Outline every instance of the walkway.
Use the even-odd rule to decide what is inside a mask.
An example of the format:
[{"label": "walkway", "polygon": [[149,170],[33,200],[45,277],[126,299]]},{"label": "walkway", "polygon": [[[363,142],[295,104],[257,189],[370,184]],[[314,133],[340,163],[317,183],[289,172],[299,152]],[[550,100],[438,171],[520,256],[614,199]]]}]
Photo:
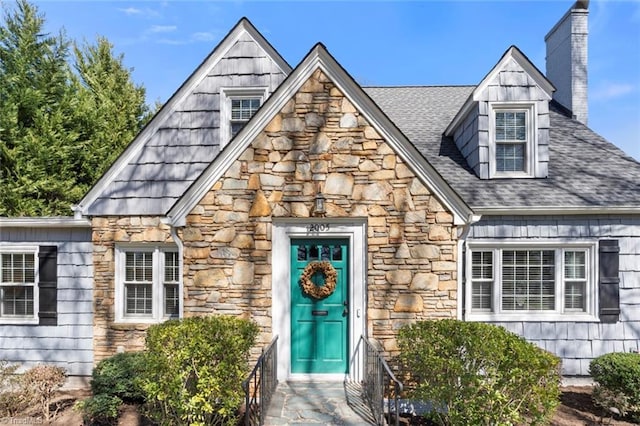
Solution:
[{"label": "walkway", "polygon": [[264,426],[296,425],[300,426],[305,425],[313,426],[318,424],[336,426],[341,425],[350,426],[375,424],[369,407],[362,397],[362,387],[357,383],[319,382],[310,383],[306,382],[280,382],[272,398]]}]

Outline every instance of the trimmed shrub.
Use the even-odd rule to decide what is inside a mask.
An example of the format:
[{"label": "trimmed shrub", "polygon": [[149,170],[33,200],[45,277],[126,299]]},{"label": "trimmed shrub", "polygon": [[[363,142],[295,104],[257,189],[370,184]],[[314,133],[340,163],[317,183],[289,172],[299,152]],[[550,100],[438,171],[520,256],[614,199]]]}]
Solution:
[{"label": "trimmed shrub", "polygon": [[147,362],[143,383],[147,396],[148,416],[161,425],[181,424],[200,425],[236,425],[237,415],[243,401],[241,383],[248,372],[249,351],[254,344],[258,331],[257,325],[249,321],[226,316],[188,318],[181,320],[172,320],[150,327],[146,337]]},{"label": "trimmed shrub", "polygon": [[595,403],[610,412],[617,412],[622,416],[629,416],[637,421],[640,420],[640,353],[610,353],[601,356],[591,361],[589,371],[596,384],[593,393],[593,398]]},{"label": "trimmed shrub", "polygon": [[55,417],[56,411],[51,412],[51,407],[56,391],[60,389],[64,384],[66,379],[66,373],[64,368],[51,365],[38,365],[25,372],[21,379],[22,383],[30,401],[35,402],[38,406],[41,413],[46,423]]},{"label": "trimmed shrub", "polygon": [[145,366],[144,352],[124,352],[105,359],[99,362],[92,372],[91,387],[93,395],[108,395],[117,397],[125,402],[132,403],[142,403],[145,399],[144,391],[142,387],[141,376]]},{"label": "trimmed shrub", "polygon": [[83,422],[85,425],[100,426],[107,426],[116,425],[119,414],[119,409],[123,401],[117,396],[106,394],[97,394],[97,395],[79,402],[74,406],[74,409],[81,411],[83,415]]},{"label": "trimmed shrub", "polygon": [[560,359],[501,327],[488,324],[445,319],[437,321],[425,321],[403,327],[399,332],[398,339],[400,350],[399,359],[403,377],[408,381],[408,397],[432,403],[435,408],[430,417],[442,425],[488,425],[543,424],[549,421],[559,401]]}]

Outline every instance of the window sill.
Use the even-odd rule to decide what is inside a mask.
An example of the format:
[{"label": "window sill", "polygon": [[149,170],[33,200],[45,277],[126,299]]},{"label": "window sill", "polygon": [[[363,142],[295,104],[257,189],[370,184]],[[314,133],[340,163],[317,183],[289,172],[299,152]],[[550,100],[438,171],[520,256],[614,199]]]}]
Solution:
[{"label": "window sill", "polygon": [[600,322],[599,318],[589,313],[567,313],[563,314],[555,313],[541,314],[527,312],[529,313],[521,313],[507,314],[503,313],[499,314],[491,313],[473,313],[465,315],[465,321],[491,322]]},{"label": "window sill", "polygon": [[129,326],[132,328],[134,328],[139,325],[151,325],[161,323],[171,319],[180,319],[174,315],[173,317],[164,317],[159,319],[157,318],[146,318],[142,317],[138,318],[119,318],[114,321],[114,325],[119,325],[125,328]]},{"label": "window sill", "polygon": [[513,178],[518,179],[531,179],[535,178],[535,176],[529,173],[519,172],[495,172],[489,177],[492,179],[509,179]]},{"label": "window sill", "polygon": [[37,318],[0,318],[0,325],[38,325],[39,323],[39,319]]}]

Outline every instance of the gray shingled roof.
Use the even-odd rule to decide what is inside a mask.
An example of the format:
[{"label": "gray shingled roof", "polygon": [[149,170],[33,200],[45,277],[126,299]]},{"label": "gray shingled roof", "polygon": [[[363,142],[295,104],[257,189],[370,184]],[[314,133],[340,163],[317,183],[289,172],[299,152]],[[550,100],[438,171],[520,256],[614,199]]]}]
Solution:
[{"label": "gray shingled roof", "polygon": [[582,124],[568,117],[558,107],[550,106],[550,144],[549,177],[544,179],[503,179],[481,180],[470,169],[451,138],[443,136],[444,130],[467,99],[475,86],[440,86],[436,87],[369,87],[363,88],[369,95],[468,204],[471,208],[560,207],[573,208],[592,207],[640,207],[640,164],[615,146]]}]

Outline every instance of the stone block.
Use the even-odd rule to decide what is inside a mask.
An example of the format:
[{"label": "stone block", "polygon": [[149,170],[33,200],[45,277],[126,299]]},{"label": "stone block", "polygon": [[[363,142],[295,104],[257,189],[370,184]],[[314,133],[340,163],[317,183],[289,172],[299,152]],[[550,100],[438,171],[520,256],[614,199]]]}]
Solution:
[{"label": "stone block", "polygon": [[265,132],[270,133],[274,133],[278,132],[282,130],[282,115],[277,113],[265,128]]},{"label": "stone block", "polygon": [[432,273],[416,273],[411,281],[410,290],[416,291],[423,290],[428,290],[433,291],[438,290],[439,286],[439,279],[437,275]]},{"label": "stone block", "polygon": [[233,269],[233,273],[232,280],[234,284],[241,285],[245,285],[252,284],[254,280],[254,271],[255,265],[251,262],[243,261],[239,261],[234,263]]},{"label": "stone block", "polygon": [[187,257],[193,259],[204,259],[208,258],[210,254],[210,250],[209,247],[185,247],[185,257]]},{"label": "stone block", "polygon": [[377,165],[377,164],[370,160],[364,160],[358,167],[359,170],[363,172],[372,172],[379,171],[381,167]]},{"label": "stone block", "polygon": [[422,312],[424,306],[422,298],[418,295],[412,294],[401,294],[396,301],[394,307],[394,312],[400,312],[415,313]]},{"label": "stone block", "polygon": [[356,117],[353,113],[347,113],[343,114],[340,120],[340,127],[343,128],[356,128],[358,125],[358,121]]},{"label": "stone block", "polygon": [[305,203],[299,202],[292,202],[291,205],[291,212],[293,216],[298,217],[302,217],[306,218],[310,216],[310,214],[309,209]]},{"label": "stone block", "polygon": [[228,227],[219,230],[215,233],[213,237],[213,241],[216,242],[228,243],[232,241],[235,237],[236,233],[236,231],[234,227]]},{"label": "stone block", "polygon": [[364,130],[364,137],[367,139],[382,139],[380,135],[378,133],[374,128],[370,126],[366,126]]},{"label": "stone block", "polygon": [[254,248],[254,240],[252,236],[247,234],[238,234],[231,243],[231,246],[234,247],[242,249],[249,249]]},{"label": "stone block", "polygon": [[353,113],[357,112],[356,108],[353,105],[346,97],[343,97],[341,105],[341,112],[346,113]]},{"label": "stone block", "polygon": [[436,222],[439,223],[453,223],[453,215],[447,212],[437,212],[436,215]]},{"label": "stone block", "polygon": [[292,149],[293,147],[293,143],[291,139],[286,136],[278,136],[272,140],[273,149],[275,150],[282,151],[288,151]]},{"label": "stone block", "polygon": [[306,126],[311,127],[321,127],[323,126],[325,122],[323,117],[318,114],[314,112],[310,112],[305,115],[305,122]]},{"label": "stone block", "polygon": [[411,183],[411,184],[409,188],[411,194],[414,195],[429,195],[430,193],[428,189],[424,186],[418,178],[414,178]]},{"label": "stone block", "polygon": [[272,169],[273,172],[284,172],[282,173],[292,172],[296,169],[296,165],[294,162],[290,161],[282,161],[275,164]]},{"label": "stone block", "polygon": [[457,264],[456,262],[448,261],[435,261],[433,262],[432,263],[432,269],[434,272],[455,271],[457,270]]},{"label": "stone block", "polygon": [[283,185],[285,181],[284,177],[278,176],[273,175],[265,173],[261,173],[263,174],[260,174],[260,182],[263,187],[274,187],[279,188]]},{"label": "stone block", "polygon": [[248,184],[248,180],[244,180],[227,178],[223,181],[222,189],[225,190],[243,190],[247,189]]},{"label": "stone block", "polygon": [[348,196],[352,194],[354,182],[354,178],[350,175],[341,173],[330,173],[327,177],[324,187],[324,193],[331,195],[343,195]]},{"label": "stone block", "polygon": [[301,132],[305,130],[305,125],[304,121],[300,118],[294,117],[289,118],[284,118],[282,121],[282,130],[286,132]]},{"label": "stone block", "polygon": [[346,154],[336,154],[332,156],[332,166],[337,167],[357,167],[361,158],[358,156]]},{"label": "stone block", "polygon": [[399,285],[407,284],[411,283],[412,277],[412,272],[408,270],[394,270],[392,271],[388,271],[385,276],[387,281],[392,284],[396,285],[401,284]]},{"label": "stone block", "polygon": [[415,209],[415,206],[412,198],[407,188],[399,188],[393,190],[393,199],[394,205],[397,211],[403,212],[407,211],[411,211]]},{"label": "stone block", "polygon": [[362,193],[362,198],[367,201],[377,201],[388,200],[393,188],[391,186],[388,182],[377,182],[364,186]]},{"label": "stone block", "polygon": [[422,244],[411,247],[411,256],[416,259],[437,259],[441,256],[441,251],[439,247],[434,245],[428,244]]},{"label": "stone block", "polygon": [[394,258],[399,259],[406,259],[411,257],[410,251],[408,246],[406,243],[402,243],[398,247],[394,256]]},{"label": "stone block", "polygon": [[368,318],[371,320],[375,320],[388,319],[390,318],[390,314],[388,309],[379,309],[369,308],[367,312],[368,314]]},{"label": "stone block", "polygon": [[218,268],[213,269],[205,270],[196,272],[193,282],[195,287],[205,287],[228,288],[228,279],[223,270]]},{"label": "stone block", "polygon": [[426,215],[425,211],[409,211],[405,213],[404,219],[405,223],[425,223],[426,221]]},{"label": "stone block", "polygon": [[450,231],[446,228],[439,225],[433,225],[429,227],[428,237],[429,235],[429,240],[434,241],[446,241],[451,239],[451,235]]},{"label": "stone block", "polygon": [[397,178],[402,179],[411,177],[415,176],[413,172],[404,164],[401,163],[396,165],[395,170],[395,171]]},{"label": "stone block", "polygon": [[199,241],[203,240],[203,237],[201,232],[199,228],[185,227],[187,228],[184,228],[182,237],[184,241]]}]

